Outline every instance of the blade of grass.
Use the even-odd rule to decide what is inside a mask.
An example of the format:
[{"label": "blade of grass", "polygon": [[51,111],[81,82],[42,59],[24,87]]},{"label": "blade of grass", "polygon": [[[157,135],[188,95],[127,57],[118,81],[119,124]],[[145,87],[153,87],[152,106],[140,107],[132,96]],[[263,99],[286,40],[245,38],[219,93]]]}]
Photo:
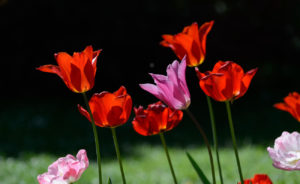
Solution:
[{"label": "blade of grass", "polygon": [[195,161],[192,157],[188,152],[186,152],[187,156],[193,167],[196,172],[203,183],[204,184],[210,184],[209,180],[207,178],[202,170]]}]

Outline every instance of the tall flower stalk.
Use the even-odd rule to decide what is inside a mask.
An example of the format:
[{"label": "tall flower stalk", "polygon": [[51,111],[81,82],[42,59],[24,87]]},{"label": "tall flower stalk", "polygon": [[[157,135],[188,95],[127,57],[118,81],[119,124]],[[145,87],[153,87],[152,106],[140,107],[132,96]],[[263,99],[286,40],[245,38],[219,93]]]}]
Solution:
[{"label": "tall flower stalk", "polygon": [[99,184],[102,184],[102,177],[101,160],[100,149],[98,135],[97,129],[95,123],[95,121],[92,114],[88,101],[86,94],[87,93],[82,93],[83,95],[84,101],[87,108],[88,113],[91,118],[92,125],[94,137],[96,150],[97,160],[98,170],[99,180]]},{"label": "tall flower stalk", "polygon": [[233,124],[231,110],[230,106],[230,102],[228,101],[226,101],[225,104],[226,104],[226,108],[227,112],[229,125],[230,127],[230,131],[232,139],[233,146],[235,155],[238,168],[238,170],[240,178],[242,184],[244,184],[243,176],[242,171],[242,170],[239,158],[237,145],[236,140],[234,129],[234,125]]},{"label": "tall flower stalk", "polygon": [[177,184],[177,180],[175,174],[172,164],[169,154],[168,150],[164,136],[165,135],[161,132],[159,133],[161,141],[163,145],[167,158],[169,164],[173,179],[175,184]]},{"label": "tall flower stalk", "polygon": [[211,101],[210,97],[206,95],[208,106],[211,122],[213,137],[215,153],[216,153],[217,163],[218,165],[219,175],[221,183],[222,184],[224,183],[223,180],[221,164],[219,156],[218,145],[217,133],[216,128],[214,114]]},{"label": "tall flower stalk", "polygon": [[121,157],[119,147],[117,138],[116,133],[116,132],[115,128],[111,128],[113,139],[115,147],[116,155],[117,153],[117,158],[118,160],[121,173],[123,184],[126,184],[126,181],[124,171]]},{"label": "tall flower stalk", "polygon": [[203,129],[200,124],[192,113],[187,109],[185,110],[186,112],[189,116],[196,127],[199,131],[203,139],[208,151],[210,162],[212,175],[213,183],[214,184],[216,183],[215,173],[214,164],[211,148],[209,142],[205,133]]}]

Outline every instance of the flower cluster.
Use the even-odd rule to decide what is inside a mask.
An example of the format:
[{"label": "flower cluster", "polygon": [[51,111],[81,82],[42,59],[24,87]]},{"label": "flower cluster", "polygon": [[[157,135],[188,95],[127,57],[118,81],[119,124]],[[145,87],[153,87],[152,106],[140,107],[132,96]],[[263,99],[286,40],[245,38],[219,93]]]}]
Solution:
[{"label": "flower cluster", "polygon": [[[161,45],[172,49],[180,61],[175,60],[167,66],[166,75],[149,73],[155,84],[146,83],[139,85],[142,89],[150,93],[161,101],[150,104],[144,109],[142,105],[134,108],[135,116],[132,121],[132,127],[138,133],[145,136],[159,135],[161,139],[175,184],[177,181],[165,140],[164,133],[176,127],[183,119],[183,110],[187,113],[199,131],[207,147],[211,165],[212,183],[216,183],[213,157],[208,139],[200,124],[195,117],[189,110],[191,103],[191,96],[186,79],[186,70],[187,66],[194,68],[199,81],[199,86],[207,97],[214,139],[215,149],[221,184],[223,184],[222,169],[219,157],[216,128],[210,98],[221,103],[225,101],[233,147],[240,179],[238,181],[243,184],[272,184],[271,179],[265,174],[256,174],[253,178],[244,180],[240,163],[231,112],[229,103],[244,96],[249,88],[250,84],[258,69],[253,69],[246,72],[239,64],[231,61],[218,61],[210,71],[200,72],[198,66],[203,63],[206,56],[206,42],[208,34],[212,28],[214,21],[204,23],[199,27],[197,23],[185,27],[182,32],[174,35],[164,34],[162,38]],[[116,128],[128,122],[132,111],[133,104],[132,99],[123,85],[113,93],[106,91],[96,93],[88,100],[86,93],[94,87],[97,66],[97,60],[101,50],[94,51],[92,46],[88,46],[81,52],[74,52],[72,56],[63,51],[54,55],[58,65],[46,65],[36,68],[40,71],[57,74],[71,91],[82,94],[86,103],[84,107],[78,104],[78,111],[91,122],[95,140],[99,178],[99,184],[102,184],[100,149],[97,130],[96,126],[111,129],[117,157],[119,161],[121,176],[124,184],[126,180],[116,134]],[[89,165],[86,151],[82,149],[78,153],[76,158],[71,155],[60,158],[48,167],[48,171],[37,178],[40,184],[69,184],[77,181]],[[281,136],[275,140],[274,148],[268,147],[267,149],[275,167],[284,170],[300,170],[300,134],[296,132],[291,133],[283,132]],[[294,92],[285,97],[283,102],[273,105],[278,109],[289,112],[300,123],[300,93]],[[189,154],[187,154],[197,172],[201,170]],[[198,173],[203,183],[210,183],[203,173]]]}]

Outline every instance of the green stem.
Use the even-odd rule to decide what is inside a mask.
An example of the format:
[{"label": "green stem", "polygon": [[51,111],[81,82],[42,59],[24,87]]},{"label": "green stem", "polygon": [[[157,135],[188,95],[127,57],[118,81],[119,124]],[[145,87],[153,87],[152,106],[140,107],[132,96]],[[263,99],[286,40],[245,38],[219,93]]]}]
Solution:
[{"label": "green stem", "polygon": [[209,142],[208,141],[207,137],[200,124],[191,112],[187,109],[186,110],[187,114],[188,114],[192,121],[195,125],[199,131],[203,138],[209,154],[210,162],[212,174],[213,184],[216,184],[215,174],[213,158]]},{"label": "green stem", "polygon": [[119,149],[118,141],[117,139],[116,132],[115,128],[111,128],[113,139],[114,143],[117,156],[119,163],[121,173],[122,177],[123,184],[126,184],[126,181],[124,172],[123,168],[122,161]]},{"label": "green stem", "polygon": [[92,126],[94,135],[96,151],[98,167],[99,180],[99,184],[102,184],[102,179],[101,162],[100,150],[99,143],[97,129],[95,123],[90,107],[88,101],[87,97],[85,93],[82,93],[83,95],[84,100],[87,108],[87,110],[90,116],[92,122]]},{"label": "green stem", "polygon": [[225,183],[223,181],[223,179],[221,165],[219,157],[218,146],[217,134],[216,129],[214,114],[211,101],[209,96],[206,95],[207,99],[207,100],[209,111],[211,122],[213,136],[215,152],[216,152],[217,161],[219,173],[221,184]]},{"label": "green stem", "polygon": [[229,101],[224,102],[226,103],[226,107],[228,116],[228,118],[230,129],[232,140],[234,150],[237,164],[238,168],[238,170],[240,177],[241,183],[244,184],[243,175],[242,176],[242,171],[239,158],[237,146],[236,141],[234,130],[234,128],[232,118],[230,105]]},{"label": "green stem", "polygon": [[159,133],[161,140],[161,141],[163,145],[167,158],[167,159],[169,163],[170,168],[173,178],[175,184],[177,184],[177,180],[175,174],[172,164],[169,154],[168,150],[164,136],[162,132]]}]

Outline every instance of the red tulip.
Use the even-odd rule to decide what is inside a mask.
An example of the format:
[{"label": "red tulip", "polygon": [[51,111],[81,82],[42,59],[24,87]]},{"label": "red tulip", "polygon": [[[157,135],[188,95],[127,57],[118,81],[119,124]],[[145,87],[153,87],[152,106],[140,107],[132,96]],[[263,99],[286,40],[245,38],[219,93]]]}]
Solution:
[{"label": "red tulip", "polygon": [[200,81],[199,82],[201,88],[207,96],[209,96],[217,101],[225,101],[238,99],[244,95],[248,89],[251,81],[253,77],[257,72],[257,68],[251,70],[245,73],[241,66],[231,61],[222,62],[224,61],[218,61],[215,65],[212,71],[210,71],[203,73],[199,72],[197,68],[196,69],[197,75]]},{"label": "red tulip", "polygon": [[284,102],[282,103],[277,103],[273,106],[276,108],[285,111],[289,112],[296,120],[300,122],[300,94],[296,92],[293,92],[288,95],[288,96],[284,98]]},{"label": "red tulip", "polygon": [[[132,100],[130,96],[127,92],[125,87],[121,86],[116,92],[112,93],[106,92],[106,91],[99,93],[93,95],[89,102],[89,105],[96,125],[100,127],[116,127],[126,123],[130,115],[132,108]],[[90,115],[89,114],[84,108],[79,105],[78,104],[78,109],[81,114],[91,121]]]},{"label": "red tulip", "polygon": [[162,46],[169,47],[173,50],[179,59],[182,60],[185,55],[187,55],[187,66],[193,67],[202,64],[205,58],[206,52],[206,40],[207,36],[211,29],[214,23],[214,21],[210,21],[205,23],[199,27],[198,26],[196,22],[189,26],[186,26],[181,33],[179,33],[173,36],[168,34],[162,35],[162,37],[164,40],[160,43]]},{"label": "red tulip", "polygon": [[72,56],[65,52],[60,52],[54,55],[57,62],[59,66],[51,65],[44,65],[36,69],[44,72],[53,73],[58,75],[64,82],[71,91],[78,93],[82,93],[87,91],[93,88],[94,84],[95,76],[97,68],[96,66],[97,62],[97,58],[101,50],[93,51],[92,46],[87,46],[83,52],[74,52]]},{"label": "red tulip", "polygon": [[[270,178],[269,179],[268,175],[264,174],[256,174],[253,178],[245,180],[244,179],[244,184],[250,184],[251,181],[251,184],[272,184],[272,182]],[[237,183],[240,184],[241,184],[241,182]]]},{"label": "red tulip", "polygon": [[159,101],[159,102],[152,104],[148,105],[148,109],[143,109],[142,105],[138,108],[134,108],[135,113],[136,115],[132,123],[134,128],[136,132],[142,135],[146,136],[158,134],[158,133],[168,131],[172,129],[177,126],[182,119],[183,115],[183,112],[179,110],[172,110],[171,108],[167,107]]}]

